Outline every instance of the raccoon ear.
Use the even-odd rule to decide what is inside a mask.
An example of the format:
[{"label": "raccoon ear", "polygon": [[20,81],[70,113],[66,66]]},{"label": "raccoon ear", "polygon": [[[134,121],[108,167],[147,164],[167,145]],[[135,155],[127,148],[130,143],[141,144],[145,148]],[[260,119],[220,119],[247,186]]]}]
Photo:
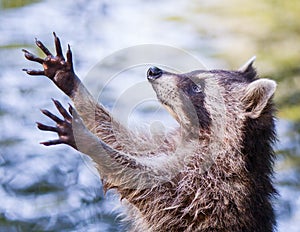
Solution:
[{"label": "raccoon ear", "polygon": [[243,72],[248,72],[253,70],[254,68],[253,69],[253,64],[256,59],[256,56],[254,56],[248,60],[245,64],[238,69],[238,71]]},{"label": "raccoon ear", "polygon": [[247,116],[254,119],[260,117],[261,113],[274,93],[277,85],[275,81],[267,79],[258,79],[258,80],[251,82],[246,88],[245,94],[242,99],[242,102],[245,104],[246,108],[246,116]]}]

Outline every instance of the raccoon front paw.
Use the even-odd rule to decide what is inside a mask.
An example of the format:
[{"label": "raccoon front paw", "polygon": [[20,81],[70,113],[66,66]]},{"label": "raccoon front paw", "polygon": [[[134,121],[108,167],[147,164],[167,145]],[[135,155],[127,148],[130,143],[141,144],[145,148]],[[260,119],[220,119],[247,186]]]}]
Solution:
[{"label": "raccoon front paw", "polygon": [[72,147],[77,150],[78,150],[76,144],[73,132],[72,123],[73,118],[72,117],[73,108],[70,104],[69,107],[69,112],[63,107],[59,101],[52,99],[56,107],[64,119],[63,120],[58,117],[47,110],[41,110],[43,114],[44,114],[55,122],[56,122],[56,126],[55,127],[51,126],[48,126],[41,123],[37,122],[37,126],[40,130],[56,132],[58,135],[58,139],[41,142],[42,145],[48,146],[60,144],[66,144]]},{"label": "raccoon front paw", "polygon": [[67,59],[66,61],[64,57],[59,39],[54,32],[54,39],[56,51],[56,56],[54,56],[42,42],[36,39],[36,44],[43,52],[46,56],[45,60],[36,56],[30,52],[24,49],[21,49],[24,53],[26,59],[42,64],[44,70],[35,70],[23,69],[27,74],[32,75],[42,75],[46,76],[50,79],[65,93],[69,96],[71,95],[80,82],[78,78],[74,72],[72,58],[72,54],[69,44],[66,55]]}]

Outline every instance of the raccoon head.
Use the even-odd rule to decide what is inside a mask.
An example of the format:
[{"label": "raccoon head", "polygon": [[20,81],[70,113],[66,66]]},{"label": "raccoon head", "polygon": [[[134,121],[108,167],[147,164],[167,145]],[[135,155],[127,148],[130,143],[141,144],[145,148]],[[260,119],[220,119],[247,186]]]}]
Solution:
[{"label": "raccoon head", "polygon": [[151,67],[147,73],[147,77],[151,84],[159,100],[166,108],[170,113],[178,122],[183,128],[190,130],[198,128],[203,129],[208,129],[211,121],[209,113],[204,104],[205,96],[205,83],[204,79],[199,78],[191,73],[183,74],[178,74],[165,71],[160,69],[156,67]]},{"label": "raccoon head", "polygon": [[254,60],[250,60],[247,64],[237,71],[217,70],[199,70],[181,74],[173,73],[152,66],[147,73],[147,77],[153,88],[159,100],[179,123],[183,129],[191,134],[199,134],[199,131],[213,131],[213,134],[222,134],[229,130],[233,131],[234,126],[230,125],[239,122],[240,125],[247,118],[255,119],[259,118],[273,94],[276,88],[276,83],[268,79],[258,79],[255,70],[252,65]]}]

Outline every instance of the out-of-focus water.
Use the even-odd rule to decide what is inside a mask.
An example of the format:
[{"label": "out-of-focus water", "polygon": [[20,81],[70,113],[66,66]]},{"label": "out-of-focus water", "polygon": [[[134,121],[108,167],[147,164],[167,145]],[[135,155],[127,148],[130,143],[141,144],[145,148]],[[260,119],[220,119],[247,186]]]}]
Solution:
[{"label": "out-of-focus water", "polygon": [[[216,25],[208,12],[202,14],[192,8],[196,5],[218,9],[217,1],[175,1],[168,0],[158,1],[143,1],[136,0],[128,1],[80,0],[52,1],[48,0],[25,4],[31,1],[1,1],[0,18],[0,169],[0,231],[120,231],[125,230],[117,216],[121,210],[118,198],[111,190],[104,198],[100,180],[90,166],[85,164],[90,160],[65,146],[47,147],[40,146],[38,142],[56,138],[54,134],[40,132],[36,129],[35,121],[51,123],[40,113],[39,109],[46,108],[55,111],[50,98],[60,99],[65,104],[69,101],[48,79],[40,77],[29,77],[20,70],[25,67],[40,68],[37,64],[30,63],[23,58],[21,48],[25,48],[37,54],[42,55],[33,44],[36,36],[48,46],[53,46],[52,32],[55,31],[61,38],[64,49],[69,42],[73,50],[76,73],[92,87],[107,85],[100,77],[91,77],[92,69],[107,56],[127,47],[143,44],[155,44],[166,45],[184,49],[190,52],[209,67],[231,68],[221,56],[226,50],[221,46],[234,36],[225,36],[227,32],[218,29],[213,36],[209,36],[199,29],[214,30],[210,25]],[[278,157],[276,164],[275,182],[280,195],[274,202],[278,218],[278,231],[299,232],[300,210],[300,167],[299,156],[300,150],[299,123],[278,119],[278,131],[280,141],[277,145]],[[145,81],[146,65],[134,69],[109,83],[108,88],[103,91],[100,99],[109,109],[119,95],[138,83]],[[170,120],[170,127],[174,122],[155,102],[141,113],[137,109],[132,121],[142,118],[146,121],[154,116],[161,120]],[[242,65],[245,60],[243,56],[234,64]],[[117,60],[105,68],[110,69],[121,60]],[[10,8],[15,2],[18,7]],[[241,48],[232,46],[237,50]],[[234,44],[238,37],[233,40]]]}]

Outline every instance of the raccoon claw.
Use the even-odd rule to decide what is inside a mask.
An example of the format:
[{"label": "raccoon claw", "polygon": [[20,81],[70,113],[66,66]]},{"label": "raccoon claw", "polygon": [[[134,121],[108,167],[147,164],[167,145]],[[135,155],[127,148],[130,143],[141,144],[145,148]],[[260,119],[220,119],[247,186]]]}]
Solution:
[{"label": "raccoon claw", "polygon": [[37,70],[31,70],[23,69],[27,74],[32,75],[42,75],[46,76],[50,79],[64,92],[69,96],[71,95],[73,90],[77,86],[80,81],[76,76],[74,72],[72,58],[72,53],[69,44],[66,54],[67,60],[65,61],[62,50],[61,44],[59,38],[53,32],[56,53],[55,57],[42,42],[36,39],[35,43],[43,52],[47,56],[43,59],[38,57],[27,50],[22,48],[22,50],[26,59],[43,65],[43,71]]},{"label": "raccoon claw", "polygon": [[[61,119],[49,111],[44,109],[40,111],[55,122],[56,122],[56,126],[55,127],[51,126],[48,126],[41,123],[37,122],[37,126],[40,130],[47,131],[55,132],[57,133],[59,138],[55,140],[51,140],[43,142],[40,143],[44,145],[48,146],[60,144],[66,144],[71,146],[77,150],[77,146],[76,145],[72,127],[72,117],[68,112],[61,104],[59,101],[52,99],[56,107],[64,119]],[[73,108],[69,108],[69,110],[73,110]]]},{"label": "raccoon claw", "polygon": [[22,69],[23,72],[24,70],[27,74],[32,75],[45,75],[44,71],[40,70],[34,70]]},{"label": "raccoon claw", "polygon": [[50,131],[59,133],[59,129],[56,127],[48,126],[44,124],[37,122],[36,122],[38,129],[45,131]]},{"label": "raccoon claw", "polygon": [[55,140],[51,140],[43,142],[40,142],[40,144],[47,146],[55,145],[59,144],[63,144],[63,141],[59,140],[61,139],[57,139]]},{"label": "raccoon claw", "polygon": [[[72,118],[71,116],[66,109],[62,106],[60,102],[52,98],[52,100],[54,103],[56,107],[60,113],[64,118],[67,122],[72,123]],[[57,121],[56,121],[57,123],[59,122]],[[55,121],[54,118],[53,120]]]},{"label": "raccoon claw", "polygon": [[22,49],[23,53],[24,51],[25,58],[31,61],[37,62],[41,64],[43,64],[44,60],[43,59],[36,56],[27,50],[26,49]]},{"label": "raccoon claw", "polygon": [[69,105],[69,110],[68,108],[70,115],[73,115],[74,109],[70,103]]},{"label": "raccoon claw", "polygon": [[48,56],[54,57],[53,56],[52,54],[44,44],[36,38],[35,37],[35,42],[38,47]]},{"label": "raccoon claw", "polygon": [[55,44],[56,52],[57,57],[62,57],[60,58],[64,59],[62,50],[60,40],[57,36],[55,32],[53,32]]}]

